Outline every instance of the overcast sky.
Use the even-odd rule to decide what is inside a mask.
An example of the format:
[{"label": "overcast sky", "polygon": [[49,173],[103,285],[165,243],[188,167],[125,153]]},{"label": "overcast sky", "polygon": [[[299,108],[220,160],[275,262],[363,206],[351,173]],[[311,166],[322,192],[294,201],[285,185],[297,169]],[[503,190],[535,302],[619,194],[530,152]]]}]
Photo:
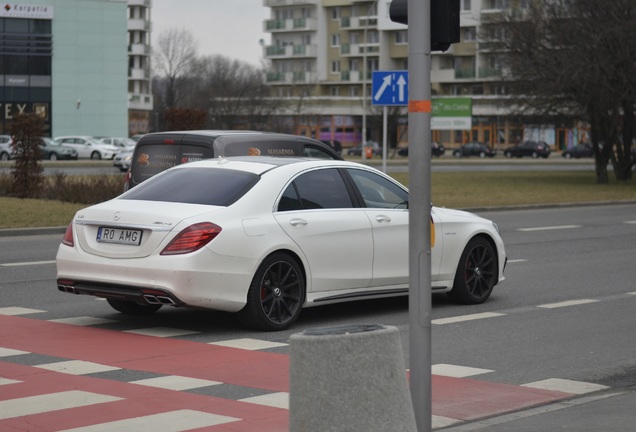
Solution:
[{"label": "overcast sky", "polygon": [[197,43],[197,50],[199,55],[210,55],[219,54],[234,59],[239,59],[259,67],[262,56],[262,48],[258,41],[262,39],[268,44],[270,40],[269,35],[263,32],[263,21],[269,18],[269,8],[263,7],[263,0],[153,0],[151,14],[152,22],[152,40],[154,44],[161,33],[171,29],[185,29],[190,31]]}]

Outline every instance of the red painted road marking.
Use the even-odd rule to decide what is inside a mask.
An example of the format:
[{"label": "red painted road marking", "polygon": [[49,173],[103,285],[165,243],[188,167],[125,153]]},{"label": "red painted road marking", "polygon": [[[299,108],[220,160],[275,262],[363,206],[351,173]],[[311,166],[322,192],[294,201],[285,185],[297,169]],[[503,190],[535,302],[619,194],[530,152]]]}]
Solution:
[{"label": "red painted road marking", "polygon": [[76,326],[12,316],[0,316],[0,346],[46,355],[74,359],[78,359],[121,368],[171,375],[185,376],[274,391],[289,391],[289,355],[244,350],[175,339],[160,338],[116,331]]},{"label": "red painted road marking", "polygon": [[488,382],[464,378],[445,377],[434,375],[432,381],[433,414],[463,420],[473,420],[516,410],[549,403],[571,397],[571,394],[511,385]]},{"label": "red painted road marking", "polygon": [[[289,357],[282,354],[245,350],[182,340],[161,338],[88,327],[81,327],[20,317],[0,315],[0,347],[24,351],[67,359],[77,359],[125,369],[197,378],[278,392],[289,392]],[[243,419],[244,420],[199,430],[254,432],[283,431],[288,429],[288,410],[262,406],[185,392],[168,390],[85,376],[76,376],[0,361],[0,378],[24,382],[0,385],[0,401],[43,394],[77,390],[123,398],[124,400],[8,419],[0,422],[0,430],[19,430],[28,424],[30,431],[58,430],[183,409],[194,410]],[[568,398],[572,394],[461,378],[446,377],[433,375],[433,415],[467,421],[500,414]]]}]

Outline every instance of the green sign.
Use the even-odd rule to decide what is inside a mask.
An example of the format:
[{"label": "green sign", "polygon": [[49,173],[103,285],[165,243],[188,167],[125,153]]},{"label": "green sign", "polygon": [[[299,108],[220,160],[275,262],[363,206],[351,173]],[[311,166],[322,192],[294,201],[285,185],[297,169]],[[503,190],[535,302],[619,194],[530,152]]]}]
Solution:
[{"label": "green sign", "polygon": [[472,127],[472,98],[438,98],[432,100],[431,128],[434,130],[470,130]]},{"label": "green sign", "polygon": [[472,98],[434,98],[432,101],[432,116],[441,117],[468,117],[472,116]]}]

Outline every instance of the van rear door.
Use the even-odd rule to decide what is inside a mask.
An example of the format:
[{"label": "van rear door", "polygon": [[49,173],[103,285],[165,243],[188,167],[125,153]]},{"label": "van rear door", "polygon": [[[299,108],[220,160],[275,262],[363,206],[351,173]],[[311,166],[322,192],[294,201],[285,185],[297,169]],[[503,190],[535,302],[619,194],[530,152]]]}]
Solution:
[{"label": "van rear door", "polygon": [[136,146],[131,165],[131,175],[129,187],[139,184],[151,177],[173,166],[185,163],[214,157],[212,143],[215,137],[209,136],[188,135],[177,133],[163,133],[158,135],[148,134],[141,138]]}]

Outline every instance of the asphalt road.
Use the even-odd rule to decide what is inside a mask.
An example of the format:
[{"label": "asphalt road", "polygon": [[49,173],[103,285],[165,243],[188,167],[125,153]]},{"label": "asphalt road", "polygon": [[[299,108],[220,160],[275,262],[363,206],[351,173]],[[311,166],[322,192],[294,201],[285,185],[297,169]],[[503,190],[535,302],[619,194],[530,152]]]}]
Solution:
[{"label": "asphalt road", "polygon": [[[636,248],[636,205],[609,205],[492,212],[480,214],[497,222],[507,247],[508,259],[505,282],[496,288],[488,303],[475,306],[460,306],[449,302],[445,295],[434,295],[432,311],[432,365],[451,365],[479,370],[479,382],[517,386],[548,380],[568,380],[606,386],[611,389],[626,389],[636,385],[636,287],[634,283],[634,252]],[[233,315],[214,312],[165,309],[150,317],[128,317],[115,313],[105,302],[86,297],[59,293],[55,286],[55,252],[61,239],[61,235],[0,237],[0,309],[18,307],[41,311],[27,316],[29,320],[46,321],[90,316],[109,321],[99,328],[125,331],[140,327],[173,328],[196,332],[177,336],[179,340],[209,344],[220,341],[252,339],[274,344],[267,352],[288,355],[290,336],[310,328],[348,324],[379,324],[395,326],[399,329],[405,359],[408,359],[408,307],[406,299],[371,301],[313,308],[304,310],[299,321],[291,330],[274,333],[258,333],[243,329]],[[232,388],[227,388],[219,397],[232,397]],[[596,430],[620,430],[607,427]]]}]

